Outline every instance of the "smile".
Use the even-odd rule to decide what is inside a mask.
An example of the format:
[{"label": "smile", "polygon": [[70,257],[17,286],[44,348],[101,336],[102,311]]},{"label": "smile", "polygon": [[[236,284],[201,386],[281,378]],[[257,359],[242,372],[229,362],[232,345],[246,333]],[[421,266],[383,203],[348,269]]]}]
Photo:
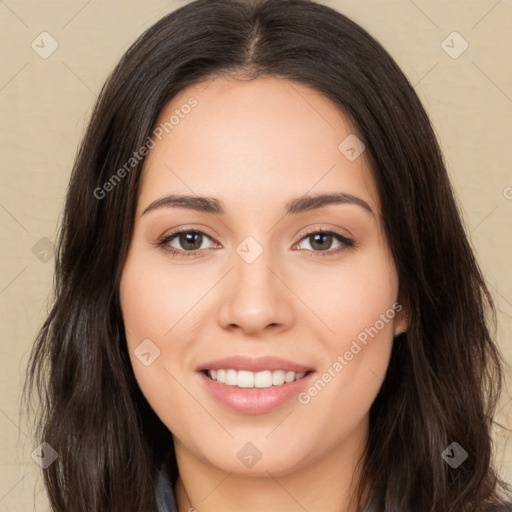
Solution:
[{"label": "smile", "polygon": [[198,371],[198,375],[208,395],[218,404],[236,413],[253,415],[268,413],[292,403],[292,399],[309,386],[316,377],[316,371],[298,372],[278,370],[271,371],[267,370],[253,372],[246,370],[218,369]]},{"label": "smile", "polygon": [[269,370],[254,372],[245,370],[225,369],[219,369],[215,370],[207,370],[207,375],[213,380],[219,383],[242,388],[268,388],[274,386],[280,386],[286,383],[291,383],[304,377],[307,372],[299,372],[280,370],[273,371]]}]

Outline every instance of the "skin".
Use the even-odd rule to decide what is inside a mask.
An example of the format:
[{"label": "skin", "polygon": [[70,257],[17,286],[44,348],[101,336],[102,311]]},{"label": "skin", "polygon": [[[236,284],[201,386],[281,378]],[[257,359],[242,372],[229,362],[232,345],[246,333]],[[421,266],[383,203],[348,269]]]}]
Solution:
[{"label": "skin", "polygon": [[[359,474],[355,466],[367,441],[370,409],[387,369],[394,336],[407,329],[405,307],[375,335],[309,403],[303,405],[295,398],[269,413],[246,415],[229,410],[211,397],[195,368],[212,359],[236,355],[282,357],[315,368],[318,378],[351,346],[352,341],[398,301],[398,276],[383,230],[378,194],[365,153],[351,162],[338,149],[340,142],[355,131],[341,111],[328,99],[305,85],[274,78],[251,80],[218,77],[179,92],[161,113],[158,125],[194,96],[199,104],[153,147],[144,163],[133,234],[121,277],[120,294],[129,350],[135,376],[150,405],[173,434],[180,475],[176,488],[180,512],[193,507],[199,511],[353,511],[348,495]],[[369,203],[374,215],[356,204],[335,204],[293,215],[283,216],[285,202],[296,196],[336,192],[349,193]],[[225,204],[226,214],[217,215],[180,208],[161,207],[142,214],[153,201],[172,193],[216,197]],[[174,256],[157,245],[159,239],[182,227],[204,231],[196,256]],[[317,249],[307,227],[334,231],[356,241],[356,247],[345,246],[334,238]],[[147,367],[134,356],[134,349],[147,337],[160,349],[160,355]],[[235,248],[249,235],[261,245],[263,253],[251,264],[240,257]],[[263,453],[260,460],[250,468],[241,463],[236,453],[249,441]],[[186,251],[178,236],[167,245]]]}]

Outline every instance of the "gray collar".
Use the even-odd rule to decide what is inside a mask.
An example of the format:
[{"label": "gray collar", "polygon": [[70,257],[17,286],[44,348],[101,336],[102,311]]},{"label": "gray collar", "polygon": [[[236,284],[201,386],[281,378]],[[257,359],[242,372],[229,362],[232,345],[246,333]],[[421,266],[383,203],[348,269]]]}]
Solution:
[{"label": "gray collar", "polygon": [[169,477],[168,473],[165,469],[159,470],[156,499],[157,505],[157,512],[178,512],[174,489]]}]

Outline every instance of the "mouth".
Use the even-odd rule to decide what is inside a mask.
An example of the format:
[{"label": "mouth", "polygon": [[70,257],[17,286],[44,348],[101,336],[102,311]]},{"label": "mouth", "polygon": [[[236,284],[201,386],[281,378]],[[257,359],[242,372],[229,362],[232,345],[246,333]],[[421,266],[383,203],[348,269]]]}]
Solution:
[{"label": "mouth", "polygon": [[278,369],[253,371],[242,369],[228,368],[221,368],[202,369],[197,372],[208,395],[218,404],[236,413],[253,415],[269,413],[277,409],[285,407],[307,387],[311,385],[316,375],[315,370],[299,371]]},{"label": "mouth", "polygon": [[200,371],[210,379],[220,384],[241,388],[259,388],[259,389],[282,386],[302,379],[314,371],[312,370],[299,372],[288,370],[279,369],[275,370],[264,370],[256,372],[245,370],[238,370],[231,368],[219,368],[215,369],[204,369]]},{"label": "mouth", "polygon": [[306,366],[284,358],[269,356],[252,357],[252,356],[237,355],[207,362],[195,368],[208,394],[218,403],[237,413],[248,414],[263,414],[285,406],[299,393],[310,384],[315,377],[315,369],[311,366]]}]

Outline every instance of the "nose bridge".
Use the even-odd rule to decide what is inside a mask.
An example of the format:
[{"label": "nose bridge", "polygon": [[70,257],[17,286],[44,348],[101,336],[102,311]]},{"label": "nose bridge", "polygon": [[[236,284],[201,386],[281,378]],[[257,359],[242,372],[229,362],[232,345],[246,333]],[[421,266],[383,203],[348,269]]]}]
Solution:
[{"label": "nose bridge", "polygon": [[223,302],[221,310],[221,321],[224,326],[237,325],[246,331],[256,331],[272,324],[284,325],[290,322],[292,317],[292,307],[288,290],[276,276],[279,272],[273,266],[274,259],[270,248],[266,247],[252,236],[248,236],[236,247],[233,256],[233,270],[229,279],[230,284],[223,297]]}]

